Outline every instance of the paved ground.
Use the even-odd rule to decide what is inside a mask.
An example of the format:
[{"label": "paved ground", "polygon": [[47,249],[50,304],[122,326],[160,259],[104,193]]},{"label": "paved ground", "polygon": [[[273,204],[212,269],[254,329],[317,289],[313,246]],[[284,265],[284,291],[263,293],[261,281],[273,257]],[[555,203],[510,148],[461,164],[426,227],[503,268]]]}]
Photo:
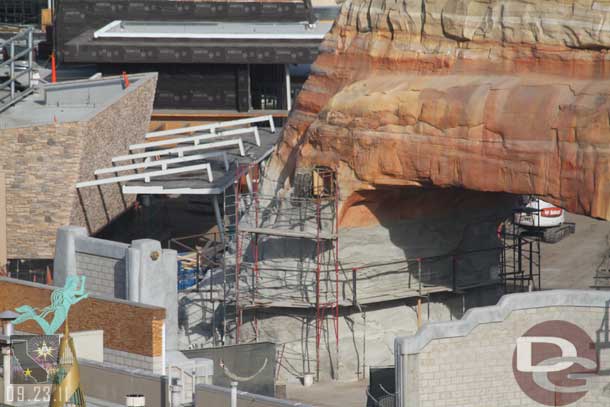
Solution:
[{"label": "paved ground", "polygon": [[366,387],[367,385],[365,381],[358,381],[354,382],[341,382],[317,383],[309,387],[305,387],[299,384],[287,384],[287,397],[289,400],[298,401],[320,407],[364,407],[366,404]]},{"label": "paved ground", "polygon": [[542,261],[542,289],[569,288],[587,289],[594,285],[594,277],[596,269],[602,261],[603,257],[610,248],[610,222],[597,220],[578,215],[568,214],[565,221],[576,222],[576,233],[555,244],[542,243],[541,251]]}]

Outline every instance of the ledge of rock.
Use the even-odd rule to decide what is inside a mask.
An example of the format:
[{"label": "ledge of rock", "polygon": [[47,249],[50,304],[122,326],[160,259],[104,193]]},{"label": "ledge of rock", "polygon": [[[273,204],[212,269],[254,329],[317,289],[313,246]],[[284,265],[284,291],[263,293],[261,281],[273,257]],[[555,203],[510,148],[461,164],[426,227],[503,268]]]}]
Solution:
[{"label": "ledge of rock", "polygon": [[456,187],[479,191],[536,194],[571,211],[605,219],[610,219],[610,103],[610,65],[606,51],[610,46],[610,5],[597,1],[548,0],[533,2],[511,0],[439,1],[352,0],[344,4],[336,22],[324,42],[321,53],[285,127],[282,141],[270,168],[272,174],[283,184],[297,167],[324,165],[337,169],[344,202],[361,191],[390,187],[417,186]]}]

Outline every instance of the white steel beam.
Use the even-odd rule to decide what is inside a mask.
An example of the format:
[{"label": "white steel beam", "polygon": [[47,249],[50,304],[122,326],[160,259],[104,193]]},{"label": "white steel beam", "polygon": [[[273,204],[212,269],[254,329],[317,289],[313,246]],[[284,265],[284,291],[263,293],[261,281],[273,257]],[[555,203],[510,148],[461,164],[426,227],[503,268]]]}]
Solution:
[{"label": "white steel beam", "polygon": [[268,32],[235,33],[223,32],[210,32],[206,33],[184,32],[156,32],[152,31],[146,32],[109,31],[122,23],[119,19],[94,32],[94,38],[127,38],[150,39],[220,39],[243,40],[320,40],[324,38],[326,32],[300,32],[296,33]]},{"label": "white steel beam", "polygon": [[111,174],[125,171],[142,169],[156,167],[160,167],[164,170],[168,168],[168,165],[185,163],[186,162],[196,161],[214,157],[222,156],[224,161],[225,169],[229,171],[229,165],[226,152],[222,151],[223,152],[215,152],[192,155],[176,158],[142,162],[138,163],[99,169],[94,172],[95,175]]},{"label": "white steel beam", "polygon": [[146,134],[146,138],[154,138],[196,132],[209,131],[214,133],[216,129],[264,122],[269,122],[270,128],[273,133],[275,133],[275,126],[273,118],[270,114],[269,115],[261,116],[241,119],[214,123],[203,125],[186,127],[182,128],[152,132]]},{"label": "white steel beam", "polygon": [[80,188],[103,185],[107,184],[138,180],[143,180],[149,183],[151,178],[156,177],[176,174],[192,172],[204,170],[207,171],[209,182],[213,182],[213,176],[210,163],[196,165],[164,170],[154,171],[146,173],[133,174],[101,179],[98,180],[81,182],[76,184],[76,188]]},{"label": "white steel beam", "polygon": [[99,38],[99,33],[103,33],[116,27],[121,25],[122,23],[122,21],[120,20],[116,20],[109,23],[100,29],[94,32],[94,38]]},{"label": "white steel beam", "polygon": [[253,132],[257,146],[261,146],[260,135],[257,127],[248,127],[250,128],[235,129],[213,134],[198,135],[194,136],[175,138],[149,142],[130,145],[128,149],[133,150],[170,145],[188,143],[192,143],[197,146],[201,141],[205,141],[220,138],[251,133]]},{"label": "white steel beam", "polygon": [[122,185],[122,192],[125,194],[133,194],[178,195],[203,195],[218,194],[223,192],[224,188],[220,187],[210,188],[165,188],[162,186],[142,186]]},{"label": "white steel beam", "polygon": [[239,147],[240,153],[241,156],[245,156],[245,150],[243,141],[240,137],[239,139],[230,140],[185,147],[179,147],[139,153],[115,157],[112,160],[112,162],[128,161],[138,159],[143,159],[160,156],[171,155],[178,155],[179,157],[183,157],[185,152],[225,148],[235,146]]}]

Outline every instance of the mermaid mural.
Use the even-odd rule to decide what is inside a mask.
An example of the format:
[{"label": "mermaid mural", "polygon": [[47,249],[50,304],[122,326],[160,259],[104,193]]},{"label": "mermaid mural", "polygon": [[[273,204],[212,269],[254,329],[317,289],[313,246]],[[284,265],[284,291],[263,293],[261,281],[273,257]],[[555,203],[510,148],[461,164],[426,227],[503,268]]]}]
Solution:
[{"label": "mermaid mural", "polygon": [[[13,321],[14,326],[29,320],[35,320],[46,335],[53,335],[65,321],[71,306],[88,297],[88,293],[85,292],[85,276],[76,276],[72,275],[68,276],[64,287],[56,290],[52,293],[50,305],[41,310],[40,314],[36,314],[38,310],[28,305],[21,306],[15,309],[21,315]],[[46,319],[49,314],[54,314],[50,324]]]}]

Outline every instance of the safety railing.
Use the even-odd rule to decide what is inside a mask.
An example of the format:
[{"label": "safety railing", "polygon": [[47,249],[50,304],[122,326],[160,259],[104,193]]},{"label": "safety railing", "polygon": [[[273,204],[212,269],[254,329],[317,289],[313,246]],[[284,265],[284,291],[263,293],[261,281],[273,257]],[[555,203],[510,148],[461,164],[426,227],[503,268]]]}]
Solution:
[{"label": "safety railing", "polygon": [[[5,56],[9,57],[0,63],[0,72],[8,66],[8,75],[9,79],[0,84],[0,112],[5,110],[32,92],[33,56],[33,29],[27,29],[6,41],[0,44],[1,48],[6,50]],[[21,50],[17,50],[18,44],[26,42],[25,48]],[[27,84],[23,84],[18,80],[27,75]],[[17,64],[18,61],[25,61],[26,65]],[[26,56],[28,59],[21,59]]]}]

